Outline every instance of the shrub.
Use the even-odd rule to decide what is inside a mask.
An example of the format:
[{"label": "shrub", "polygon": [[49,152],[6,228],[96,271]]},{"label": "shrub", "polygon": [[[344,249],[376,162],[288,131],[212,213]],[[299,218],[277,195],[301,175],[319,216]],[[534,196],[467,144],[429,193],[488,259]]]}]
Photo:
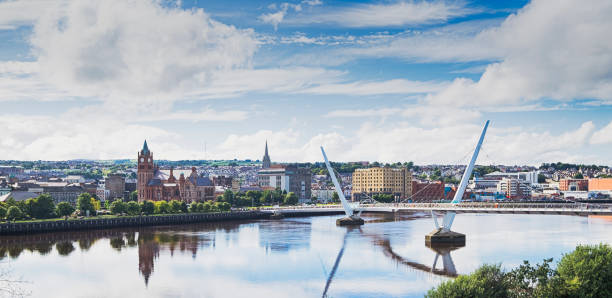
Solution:
[{"label": "shrub", "polygon": [[140,214],[141,210],[141,206],[136,202],[135,201],[131,201],[126,204],[126,212],[130,215],[136,215]]}]

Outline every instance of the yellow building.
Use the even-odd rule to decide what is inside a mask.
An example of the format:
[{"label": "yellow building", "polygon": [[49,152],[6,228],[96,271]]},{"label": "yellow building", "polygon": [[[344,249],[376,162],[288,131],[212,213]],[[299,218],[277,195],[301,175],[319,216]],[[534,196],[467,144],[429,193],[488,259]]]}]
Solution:
[{"label": "yellow building", "polygon": [[412,194],[412,173],[406,168],[376,167],[376,168],[356,169],[352,177],[352,190],[354,197],[358,197],[361,194],[392,194],[400,197],[401,198],[409,198]]}]

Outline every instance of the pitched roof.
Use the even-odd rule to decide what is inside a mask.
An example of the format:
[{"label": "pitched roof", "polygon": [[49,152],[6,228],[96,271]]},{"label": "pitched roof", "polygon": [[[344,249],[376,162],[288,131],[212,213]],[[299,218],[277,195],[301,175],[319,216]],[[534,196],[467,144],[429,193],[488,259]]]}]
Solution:
[{"label": "pitched roof", "polygon": [[207,177],[191,177],[187,178],[191,181],[191,183],[197,186],[213,186],[213,184],[211,180]]}]

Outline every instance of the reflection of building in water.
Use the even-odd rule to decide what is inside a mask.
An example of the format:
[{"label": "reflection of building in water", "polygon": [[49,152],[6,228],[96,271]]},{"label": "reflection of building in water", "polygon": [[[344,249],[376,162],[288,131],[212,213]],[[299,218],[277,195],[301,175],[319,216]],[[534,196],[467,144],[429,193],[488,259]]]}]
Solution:
[{"label": "reflection of building in water", "polygon": [[78,249],[85,252],[100,239],[108,239],[108,244],[113,250],[121,251],[138,246],[139,261],[138,268],[139,272],[144,278],[145,284],[148,284],[150,277],[155,270],[155,262],[163,251],[168,251],[172,256],[176,251],[184,254],[189,253],[194,259],[197,255],[198,248],[214,247],[216,232],[232,234],[245,222],[219,222],[176,226],[131,228],[83,231],[73,231],[14,236],[6,236],[0,237],[0,260],[6,257],[17,258],[25,249],[43,255],[50,253],[55,248],[59,255],[68,256]]},{"label": "reflection of building in water", "polygon": [[146,284],[148,285],[148,281],[150,276],[154,270],[154,260],[159,257],[160,248],[158,243],[153,239],[155,235],[151,234],[146,234],[140,233],[139,236],[138,246],[139,266],[139,271],[143,276]]},{"label": "reflection of building in water", "polygon": [[290,250],[306,248],[310,248],[311,222],[306,222],[285,220],[283,221],[277,221],[259,222],[259,239],[260,247],[266,248],[266,252],[287,252]]}]

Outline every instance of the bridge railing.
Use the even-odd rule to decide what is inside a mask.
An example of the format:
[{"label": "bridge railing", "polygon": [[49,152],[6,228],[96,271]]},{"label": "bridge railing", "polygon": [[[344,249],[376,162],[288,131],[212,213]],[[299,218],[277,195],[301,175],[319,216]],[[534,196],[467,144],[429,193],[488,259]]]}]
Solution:
[{"label": "bridge railing", "polygon": [[[361,208],[393,208],[416,209],[438,209],[442,210],[457,209],[528,209],[532,210],[537,209],[545,209],[549,210],[553,209],[560,210],[597,210],[608,211],[612,210],[612,205],[608,204],[572,203],[515,203],[511,202],[503,203],[473,202],[458,203],[460,204],[442,203],[390,203],[362,204],[358,206]],[[316,206],[293,206],[263,207],[257,209],[259,210],[287,210],[310,209],[337,209],[343,207],[340,205],[320,205]]]},{"label": "bridge railing", "polygon": [[373,207],[393,207],[411,209],[438,209],[436,208],[445,209],[523,209],[561,209],[568,210],[566,209],[577,210],[611,210],[612,205],[581,203],[486,203],[469,202],[465,203],[454,204],[446,203],[409,203],[387,204],[373,204],[361,205],[360,207],[372,208]]}]

